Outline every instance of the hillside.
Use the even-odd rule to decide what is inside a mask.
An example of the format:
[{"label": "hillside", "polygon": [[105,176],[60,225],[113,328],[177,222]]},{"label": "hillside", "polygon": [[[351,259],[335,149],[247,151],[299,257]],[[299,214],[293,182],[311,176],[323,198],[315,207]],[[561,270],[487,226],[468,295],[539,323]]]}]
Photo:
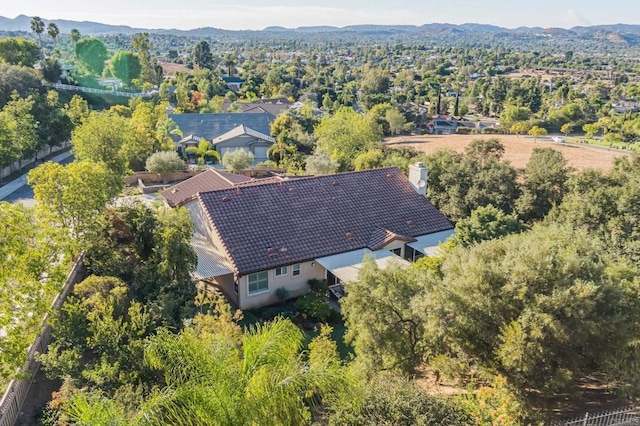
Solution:
[{"label": "hillside", "polygon": [[[326,33],[341,34],[379,35],[402,34],[415,36],[437,34],[457,34],[468,36],[475,34],[483,34],[489,36],[534,36],[542,34],[546,36],[564,39],[581,39],[606,40],[612,43],[638,44],[640,37],[640,25],[621,24],[573,27],[569,29],[559,28],[522,27],[511,29],[493,25],[474,23],[455,24],[443,23],[428,23],[420,26],[408,25],[352,25],[340,28],[332,26],[310,26],[294,28],[287,28],[279,26],[271,26],[259,31],[250,32],[264,34],[285,33],[289,36]],[[52,22],[56,23],[62,33],[69,33],[71,29],[75,28],[85,35],[132,34],[144,31],[152,33],[187,36],[206,37],[214,37],[224,35],[248,33],[245,31],[232,31],[209,27],[187,30],[151,28],[134,28],[129,26],[104,24],[98,22],[63,20],[49,20],[43,18],[45,24]],[[20,15],[12,19],[0,16],[0,31],[30,31],[30,16]]]}]

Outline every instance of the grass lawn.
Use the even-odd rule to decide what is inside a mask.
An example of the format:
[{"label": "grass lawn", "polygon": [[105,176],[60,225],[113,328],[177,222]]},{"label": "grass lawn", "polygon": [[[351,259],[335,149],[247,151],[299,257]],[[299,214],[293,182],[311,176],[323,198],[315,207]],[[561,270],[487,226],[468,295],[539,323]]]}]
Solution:
[{"label": "grass lawn", "polygon": [[[332,326],[333,330],[330,336],[331,336],[332,340],[336,342],[338,352],[342,360],[346,360],[350,358],[354,353],[353,348],[345,342],[344,337],[347,330],[344,324],[337,324]],[[319,330],[315,330],[311,331],[305,331],[305,347],[311,342],[311,340],[319,334]]]},{"label": "grass lawn", "polygon": [[605,141],[601,139],[588,139],[584,137],[566,137],[567,142],[578,143],[585,143],[589,145],[605,147],[610,148],[615,148],[628,151],[640,153],[640,147],[638,144],[634,143],[617,142],[611,143]]}]

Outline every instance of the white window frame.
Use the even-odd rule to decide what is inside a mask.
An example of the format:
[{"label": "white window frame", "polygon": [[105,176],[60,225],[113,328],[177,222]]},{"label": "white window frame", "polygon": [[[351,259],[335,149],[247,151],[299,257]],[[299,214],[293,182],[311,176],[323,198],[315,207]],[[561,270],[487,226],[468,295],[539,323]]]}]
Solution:
[{"label": "white window frame", "polygon": [[[269,290],[268,275],[268,271],[264,271],[256,273],[247,275],[247,291],[248,295],[254,295],[270,291]],[[256,290],[251,291],[251,287],[252,281],[256,284]],[[266,283],[266,288],[260,288],[260,283]]]},{"label": "white window frame", "polygon": [[292,266],[292,276],[296,277],[301,275],[301,265],[299,264],[295,264],[293,265]]},{"label": "white window frame", "polygon": [[279,267],[275,268],[275,276],[278,277],[282,276],[286,276],[288,272],[288,270],[287,266],[281,266],[283,267]]}]

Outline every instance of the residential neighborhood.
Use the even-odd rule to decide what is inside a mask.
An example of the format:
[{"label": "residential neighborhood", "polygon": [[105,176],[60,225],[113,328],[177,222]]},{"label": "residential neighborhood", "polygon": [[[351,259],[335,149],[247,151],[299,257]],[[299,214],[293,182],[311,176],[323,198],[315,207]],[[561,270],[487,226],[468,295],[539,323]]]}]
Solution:
[{"label": "residential neighborhood", "polygon": [[166,3],[88,4],[38,1],[5,5],[0,17],[0,290],[0,425],[270,425],[623,426],[640,422],[639,340],[640,320],[640,109],[640,31],[635,10],[617,0],[571,8],[543,0],[531,12],[520,3],[441,8],[424,2],[363,2],[283,4]]}]

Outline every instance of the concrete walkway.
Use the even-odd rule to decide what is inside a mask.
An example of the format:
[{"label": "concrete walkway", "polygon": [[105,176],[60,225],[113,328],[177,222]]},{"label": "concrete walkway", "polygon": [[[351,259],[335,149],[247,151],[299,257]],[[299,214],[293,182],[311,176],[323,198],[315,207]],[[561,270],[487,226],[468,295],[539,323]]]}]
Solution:
[{"label": "concrete walkway", "polygon": [[[20,189],[27,184],[27,178],[28,172],[11,181],[1,187],[0,188],[0,200],[3,200],[16,191]],[[68,151],[57,155],[48,161],[57,162],[61,162],[67,159],[73,155],[70,151]]]}]

